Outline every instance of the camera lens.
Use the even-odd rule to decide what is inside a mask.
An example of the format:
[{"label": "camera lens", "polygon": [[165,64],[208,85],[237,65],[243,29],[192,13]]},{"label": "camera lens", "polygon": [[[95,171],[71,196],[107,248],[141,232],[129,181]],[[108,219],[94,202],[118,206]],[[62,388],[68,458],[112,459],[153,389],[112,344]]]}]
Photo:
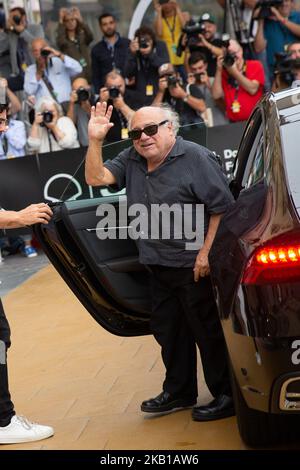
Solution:
[{"label": "camera lens", "polygon": [[140,38],[139,43],[139,45],[140,49],[144,49],[148,48],[149,44],[150,43],[148,43],[146,38]]},{"label": "camera lens", "polygon": [[115,87],[111,87],[109,90],[109,95],[111,99],[115,99],[115,98],[119,97],[120,92],[119,88]]},{"label": "camera lens", "polygon": [[45,124],[50,123],[53,121],[53,113],[50,111],[45,111],[42,113],[43,117],[43,121]]},{"label": "camera lens", "polygon": [[14,15],[13,18],[13,20],[16,25],[20,25],[21,21],[21,17],[17,15]]},{"label": "camera lens", "polygon": [[46,57],[48,57],[51,52],[48,50],[44,49],[42,50],[41,51],[41,56]]},{"label": "camera lens", "polygon": [[81,87],[76,91],[79,104],[81,102],[87,101],[89,98],[89,91],[84,88],[85,87]]}]

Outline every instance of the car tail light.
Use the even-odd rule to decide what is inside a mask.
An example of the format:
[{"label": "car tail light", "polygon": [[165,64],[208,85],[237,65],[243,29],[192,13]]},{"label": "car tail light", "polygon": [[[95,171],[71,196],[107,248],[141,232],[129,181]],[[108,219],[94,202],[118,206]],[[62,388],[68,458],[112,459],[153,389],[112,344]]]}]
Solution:
[{"label": "car tail light", "polygon": [[275,243],[271,245],[267,245],[256,250],[249,261],[244,272],[242,283],[247,285],[252,284],[258,285],[261,284],[270,284],[286,282],[293,282],[300,281],[300,243]]}]

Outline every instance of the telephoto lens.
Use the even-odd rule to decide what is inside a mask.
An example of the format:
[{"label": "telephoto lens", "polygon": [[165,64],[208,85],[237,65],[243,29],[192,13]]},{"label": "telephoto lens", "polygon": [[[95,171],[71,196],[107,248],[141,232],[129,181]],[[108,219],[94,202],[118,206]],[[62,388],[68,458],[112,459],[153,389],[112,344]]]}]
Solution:
[{"label": "telephoto lens", "polygon": [[46,57],[48,57],[50,54],[52,52],[46,49],[42,49],[44,50],[41,50],[41,56]]}]

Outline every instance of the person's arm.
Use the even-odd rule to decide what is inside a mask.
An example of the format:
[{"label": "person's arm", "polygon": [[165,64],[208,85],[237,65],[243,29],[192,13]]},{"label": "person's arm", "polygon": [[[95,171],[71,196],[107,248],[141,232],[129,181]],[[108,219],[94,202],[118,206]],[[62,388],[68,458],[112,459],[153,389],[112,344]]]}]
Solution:
[{"label": "person's arm", "polygon": [[19,211],[12,211],[0,210],[0,229],[8,229],[19,228],[38,223],[48,224],[50,219],[53,214],[52,211],[48,205],[44,203],[38,204],[33,204]]},{"label": "person's arm", "polygon": [[88,185],[95,186],[101,186],[112,185],[117,182],[115,176],[103,165],[102,150],[102,145],[107,134],[113,125],[110,121],[113,109],[112,105],[107,108],[107,103],[103,102],[104,103],[97,103],[96,107],[92,107],[91,116],[88,127],[89,144],[85,162],[85,178]]},{"label": "person's arm", "polygon": [[221,220],[223,214],[211,214],[210,218],[208,230],[203,246],[200,250],[197,256],[194,267],[193,272],[194,270],[194,278],[195,282],[198,282],[200,278],[209,275],[210,271],[208,257],[211,247],[215,238],[216,233]]},{"label": "person's arm", "polygon": [[65,24],[59,23],[57,28],[56,43],[58,48],[62,51],[68,46],[68,40],[66,29],[64,25]]},{"label": "person's arm", "polygon": [[161,65],[171,62],[170,61],[169,55],[167,47],[165,43],[161,41],[160,40],[157,44],[156,49],[151,52],[149,56],[149,62],[153,67],[158,69]]},{"label": "person's arm", "polygon": [[81,29],[83,30],[85,38],[85,44],[88,45],[93,41],[94,37],[92,32],[89,27],[86,23],[82,23],[81,25]]},{"label": "person's arm", "polygon": [[119,97],[113,100],[113,105],[115,109],[119,110],[126,119],[127,121],[130,120],[133,115],[135,111],[128,106],[124,100],[124,98],[120,95]]},{"label": "person's arm", "polygon": [[259,19],[258,21],[258,25],[256,34],[254,40],[254,48],[257,53],[259,53],[266,49],[267,42],[264,36],[264,19]]},{"label": "person's arm", "polygon": [[257,92],[259,88],[260,84],[257,80],[247,78],[243,73],[238,70],[235,64],[231,67],[227,68],[229,74],[237,81],[239,85],[251,95],[255,95]]},{"label": "person's arm", "polygon": [[67,116],[63,116],[58,119],[57,124],[57,131],[60,131],[62,136],[58,141],[59,146],[65,149],[75,148],[74,147],[77,142],[78,145],[78,136],[76,128],[74,124],[71,119],[70,120]]},{"label": "person's arm", "polygon": [[176,4],[176,13],[179,19],[181,27],[183,28],[188,20],[188,18],[186,14],[182,12],[180,5],[179,4],[178,5],[176,0],[172,0],[174,1],[172,2]]},{"label": "person's arm", "polygon": [[154,6],[156,13],[156,15],[154,23],[154,29],[157,36],[160,37],[162,36],[163,29],[163,25],[162,8],[160,4],[159,5],[158,0],[154,0]]},{"label": "person's arm", "polygon": [[7,96],[11,105],[11,115],[13,115],[19,112],[22,108],[21,102],[20,101],[18,97],[8,88],[8,84],[7,79],[3,78],[0,78],[0,87],[2,87],[6,88],[6,90]]},{"label": "person's arm", "polygon": [[205,101],[201,98],[196,97],[184,90],[181,86],[177,84],[175,87],[169,87],[169,92],[174,98],[181,99],[187,103],[191,108],[200,113],[204,112],[206,109]]},{"label": "person's arm", "polygon": [[37,78],[37,69],[36,65],[30,65],[26,70],[24,78],[24,91],[25,91],[27,95],[36,95],[38,91],[38,90],[41,86],[41,77]]},{"label": "person's arm", "polygon": [[224,96],[222,85],[222,76],[223,60],[223,56],[220,56],[217,60],[217,67],[216,72],[213,83],[211,89],[211,93],[213,98],[216,100],[223,98]]},{"label": "person's arm", "polygon": [[69,105],[67,113],[67,117],[69,117],[76,126],[76,117],[75,108],[75,104],[78,98],[75,90],[74,90],[71,92]]},{"label": "person's arm", "polygon": [[13,127],[8,129],[6,133],[7,139],[11,146],[15,148],[16,150],[20,150],[24,149],[25,151],[26,140],[27,142],[25,124],[21,121],[16,120],[14,121],[14,125]]},{"label": "person's arm", "polygon": [[131,43],[129,53],[127,54],[124,66],[124,76],[128,78],[130,78],[136,76],[137,72],[137,53],[138,47],[137,40],[133,40]]}]

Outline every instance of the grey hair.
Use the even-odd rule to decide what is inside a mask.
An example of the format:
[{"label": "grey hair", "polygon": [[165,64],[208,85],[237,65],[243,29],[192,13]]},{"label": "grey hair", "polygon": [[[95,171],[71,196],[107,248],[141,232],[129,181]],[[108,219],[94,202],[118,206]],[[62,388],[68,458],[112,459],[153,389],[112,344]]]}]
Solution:
[{"label": "grey hair", "polygon": [[[167,104],[164,103],[160,105],[151,106],[151,108],[156,109],[163,110],[165,119],[172,123],[173,132],[175,136],[177,135],[180,127],[180,119],[178,113],[177,113]],[[130,117],[128,122],[128,126],[131,131],[132,118],[133,119],[135,113],[133,113]],[[139,108],[142,109],[144,108]]]},{"label": "grey hair", "polygon": [[35,111],[37,112],[41,112],[42,108],[45,106],[49,105],[54,104],[57,110],[59,117],[63,116],[64,115],[63,110],[60,104],[57,103],[52,97],[48,96],[44,96],[40,98],[39,98],[36,104],[35,105]]}]

